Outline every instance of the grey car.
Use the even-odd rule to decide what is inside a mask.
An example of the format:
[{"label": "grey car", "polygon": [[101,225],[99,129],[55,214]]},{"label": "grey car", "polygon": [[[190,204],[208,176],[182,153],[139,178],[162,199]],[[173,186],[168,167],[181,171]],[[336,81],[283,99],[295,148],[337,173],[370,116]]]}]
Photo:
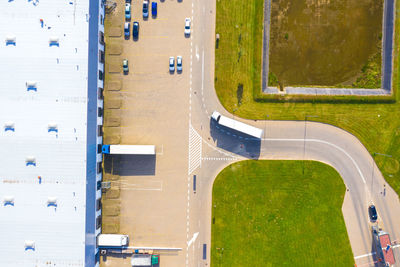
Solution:
[{"label": "grey car", "polygon": [[171,73],[175,71],[175,59],[174,57],[170,57],[169,60],[169,70]]}]

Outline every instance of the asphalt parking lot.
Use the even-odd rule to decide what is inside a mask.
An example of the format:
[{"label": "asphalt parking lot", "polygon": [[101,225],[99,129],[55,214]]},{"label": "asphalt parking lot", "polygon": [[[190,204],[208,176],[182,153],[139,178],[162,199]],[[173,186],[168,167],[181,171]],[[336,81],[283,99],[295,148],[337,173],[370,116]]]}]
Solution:
[{"label": "asphalt parking lot", "polygon": [[[191,17],[191,1],[156,0],[158,7],[158,16],[152,19],[150,10],[149,18],[144,20],[142,16],[142,1],[131,1],[132,17],[130,21],[131,34],[128,40],[123,37],[125,1],[118,0],[114,11],[107,15],[105,23],[106,49],[106,81],[104,97],[105,102],[104,131],[104,144],[148,144],[156,146],[157,156],[113,156],[105,158],[104,169],[107,177],[113,177],[112,188],[119,191],[117,214],[111,220],[103,213],[103,232],[114,231],[130,235],[130,246],[186,248],[186,215],[181,211],[186,209],[187,172],[188,160],[187,150],[188,142],[188,123],[182,120],[189,107],[189,94],[190,38],[184,37],[184,23],[186,17]],[[181,252],[163,253],[160,259],[162,266],[184,266],[185,252]],[[107,256],[102,259],[102,266],[130,266],[130,258]],[[183,56],[183,73],[169,73],[168,60],[170,56]],[[136,41],[132,39],[132,25],[135,20],[140,23],[139,37]],[[124,75],[122,71],[122,59],[129,59],[129,73]],[[118,227],[104,227],[104,221],[110,224],[117,223]],[[106,204],[103,199],[103,209]]]}]

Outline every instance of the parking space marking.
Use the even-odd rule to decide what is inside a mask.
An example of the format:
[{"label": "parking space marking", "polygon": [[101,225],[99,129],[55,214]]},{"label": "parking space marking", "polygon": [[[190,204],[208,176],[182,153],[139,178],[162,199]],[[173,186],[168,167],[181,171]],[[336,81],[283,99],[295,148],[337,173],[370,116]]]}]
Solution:
[{"label": "parking space marking", "polygon": [[126,179],[125,179],[118,182],[116,181],[112,181],[112,184],[119,184],[121,190],[128,191],[162,191],[163,185],[163,181],[161,180],[152,181],[146,180],[131,182]]}]

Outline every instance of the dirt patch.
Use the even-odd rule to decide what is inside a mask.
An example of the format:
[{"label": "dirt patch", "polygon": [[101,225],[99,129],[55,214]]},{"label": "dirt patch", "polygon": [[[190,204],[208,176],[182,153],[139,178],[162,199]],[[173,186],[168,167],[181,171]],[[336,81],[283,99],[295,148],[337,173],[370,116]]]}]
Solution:
[{"label": "dirt patch", "polygon": [[121,26],[115,26],[113,27],[109,27],[107,30],[107,36],[110,37],[121,37],[122,35],[122,30]]},{"label": "dirt patch", "polygon": [[103,216],[119,216],[120,214],[120,200],[118,199],[113,199],[111,200],[103,200],[103,207],[102,212]]},{"label": "dirt patch", "polygon": [[107,144],[120,144],[121,137],[120,134],[120,128],[118,127],[105,127],[105,133],[107,130],[107,134],[104,135],[104,143]]},{"label": "dirt patch", "polygon": [[103,180],[106,181],[116,181],[120,179],[120,176],[118,175],[114,175],[107,173],[105,173],[103,177]]},{"label": "dirt patch", "polygon": [[122,87],[122,79],[117,79],[119,80],[106,81],[105,90],[108,91],[120,91]]},{"label": "dirt patch", "polygon": [[118,217],[106,216],[102,218],[102,233],[115,234],[119,233],[120,227],[120,218]]},{"label": "dirt patch", "polygon": [[105,193],[103,193],[103,199],[119,199],[120,195],[120,190],[119,188],[114,186],[115,184],[115,182],[113,182],[112,188],[108,189],[107,189]]},{"label": "dirt patch", "polygon": [[115,99],[108,98],[110,99],[106,99],[108,100],[104,102],[104,108],[107,109],[117,109],[121,108],[122,104],[122,100],[120,99],[113,98]]},{"label": "dirt patch", "polygon": [[119,55],[121,54],[123,50],[123,46],[120,44],[111,44],[107,46],[107,50],[106,50],[108,55]]},{"label": "dirt patch", "polygon": [[[276,76],[279,83],[286,86],[313,85],[329,86],[350,85],[361,73],[364,65],[380,51],[380,47],[382,32],[383,0],[272,0],[271,11],[270,44],[270,72]],[[380,73],[380,65],[376,68]]]}]

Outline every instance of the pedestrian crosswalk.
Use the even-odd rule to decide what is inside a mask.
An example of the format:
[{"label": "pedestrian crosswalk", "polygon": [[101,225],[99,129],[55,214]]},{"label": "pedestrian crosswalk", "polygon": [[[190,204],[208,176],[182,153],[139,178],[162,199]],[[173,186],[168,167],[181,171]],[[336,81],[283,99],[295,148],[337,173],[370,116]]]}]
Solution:
[{"label": "pedestrian crosswalk", "polygon": [[188,173],[189,175],[196,169],[201,166],[202,154],[202,139],[200,135],[196,132],[192,126],[191,124],[189,127],[189,160]]}]

